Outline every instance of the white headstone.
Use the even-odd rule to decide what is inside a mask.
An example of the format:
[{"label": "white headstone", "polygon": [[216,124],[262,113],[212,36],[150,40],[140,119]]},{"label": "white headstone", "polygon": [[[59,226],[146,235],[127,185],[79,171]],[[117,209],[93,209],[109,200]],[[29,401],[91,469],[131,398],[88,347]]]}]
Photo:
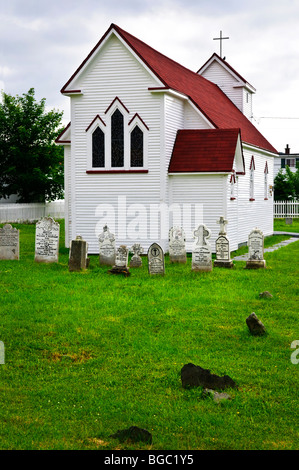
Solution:
[{"label": "white headstone", "polygon": [[222,217],[220,217],[220,220],[216,222],[220,225],[219,235],[215,243],[216,247],[216,259],[214,262],[214,267],[221,267],[232,268],[234,264],[230,258],[229,239],[226,235],[226,231],[225,227],[228,222]]},{"label": "white headstone", "polygon": [[19,260],[19,230],[13,227],[9,224],[5,224],[0,230],[0,260]]},{"label": "white headstone", "polygon": [[131,248],[131,250],[130,250],[133,254],[133,255],[130,261],[130,267],[141,267],[142,265],[142,259],[140,255],[143,253],[143,249],[139,243],[135,243]]},{"label": "white headstone", "polygon": [[170,263],[186,263],[187,259],[186,254],[185,242],[186,240],[185,233],[183,229],[179,227],[172,227],[169,231],[169,259]]},{"label": "white headstone", "polygon": [[128,249],[126,245],[121,245],[117,248],[116,252],[115,261],[115,266],[119,268],[127,268],[128,262],[128,253],[129,253]]},{"label": "white headstone", "polygon": [[195,229],[193,233],[196,240],[193,247],[192,256],[192,271],[212,271],[212,253],[211,246],[207,241],[211,235],[211,231],[204,224],[200,224],[196,230]]},{"label": "white headstone", "polygon": [[246,268],[252,269],[257,268],[264,268],[266,264],[264,257],[264,236],[262,231],[256,228],[250,232],[248,239],[248,259],[246,263]]},{"label": "white headstone", "polygon": [[58,222],[55,222],[53,218],[49,217],[45,217],[36,223],[35,242],[35,261],[47,263],[58,262],[59,250],[59,238],[60,226]]},{"label": "white headstone", "polygon": [[165,273],[165,269],[164,254],[163,249],[156,243],[154,243],[149,247],[148,252],[148,266],[149,274],[155,274],[153,275],[159,274],[164,275]]},{"label": "white headstone", "polygon": [[103,228],[103,232],[99,235],[99,263],[100,265],[104,265],[113,266],[115,263],[115,239],[114,234],[111,233],[107,225],[106,224]]}]

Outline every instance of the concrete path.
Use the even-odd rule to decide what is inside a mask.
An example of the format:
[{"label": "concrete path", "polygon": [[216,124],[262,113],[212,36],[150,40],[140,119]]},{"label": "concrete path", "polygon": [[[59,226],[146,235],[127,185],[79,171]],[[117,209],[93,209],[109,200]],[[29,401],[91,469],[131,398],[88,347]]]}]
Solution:
[{"label": "concrete path", "polygon": [[[287,240],[285,240],[274,245],[268,248],[264,248],[264,253],[268,252],[272,252],[278,249],[296,241],[298,241],[299,237],[299,233],[287,232],[274,232],[274,235],[288,235],[292,237]],[[233,260],[237,260],[246,261],[248,258],[248,253],[246,253],[246,254],[232,258]]]}]

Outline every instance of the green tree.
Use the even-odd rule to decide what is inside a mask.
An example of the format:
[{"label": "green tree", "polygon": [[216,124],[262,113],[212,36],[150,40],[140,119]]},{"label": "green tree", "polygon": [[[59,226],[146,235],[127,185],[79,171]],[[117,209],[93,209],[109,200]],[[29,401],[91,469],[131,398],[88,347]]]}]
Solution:
[{"label": "green tree", "polygon": [[299,189],[298,185],[299,181],[299,167],[294,174],[287,165],[284,172],[281,168],[274,179],[274,200],[291,200],[299,197]]},{"label": "green tree", "polygon": [[35,90],[32,88],[21,96],[12,96],[2,92],[2,102],[0,102],[0,198],[6,198],[13,194],[18,194],[18,202],[41,202],[48,201],[63,197],[63,185],[64,181],[63,170],[63,149],[55,144],[55,139],[61,130],[61,121],[63,113],[53,110],[46,112],[44,98],[38,103],[35,99]]}]

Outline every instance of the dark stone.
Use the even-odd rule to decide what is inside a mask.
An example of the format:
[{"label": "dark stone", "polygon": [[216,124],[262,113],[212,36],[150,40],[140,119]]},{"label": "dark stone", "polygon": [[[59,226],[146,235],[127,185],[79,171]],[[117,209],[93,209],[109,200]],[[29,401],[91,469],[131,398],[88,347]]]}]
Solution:
[{"label": "dark stone", "polygon": [[126,441],[128,441],[132,442],[132,443],[141,441],[150,444],[152,443],[152,437],[151,433],[144,429],[140,428],[136,426],[131,426],[130,428],[122,430],[119,430],[114,434],[109,437],[116,438],[122,443]]},{"label": "dark stone", "polygon": [[122,267],[114,266],[112,269],[108,270],[108,273],[113,274],[121,274],[125,276],[126,277],[130,276],[131,273],[130,272],[128,268],[129,267]]},{"label": "dark stone", "polygon": [[191,363],[190,363],[183,366],[181,370],[181,376],[182,384],[183,388],[194,387],[202,386],[202,387],[210,389],[219,389],[221,390],[227,388],[236,388],[236,384],[233,379],[226,375],[222,377],[216,375],[211,373],[209,369],[204,369]]},{"label": "dark stone", "polygon": [[273,296],[270,292],[266,291],[265,291],[259,294],[260,299],[261,298],[272,298]]},{"label": "dark stone", "polygon": [[250,316],[246,319],[246,323],[252,335],[261,335],[265,334],[266,331],[264,326],[260,320],[258,318],[254,312],[253,313],[249,315]]}]

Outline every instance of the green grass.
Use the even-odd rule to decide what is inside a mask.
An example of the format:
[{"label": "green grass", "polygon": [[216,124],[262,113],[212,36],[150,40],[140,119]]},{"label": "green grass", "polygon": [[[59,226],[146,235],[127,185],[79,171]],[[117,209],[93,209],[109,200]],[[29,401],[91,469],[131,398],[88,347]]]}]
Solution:
[{"label": "green grass", "polygon": [[[63,221],[61,221],[61,244],[58,264],[45,265],[34,263],[34,225],[14,225],[21,229],[20,261],[0,261],[0,339],[5,344],[5,364],[0,365],[0,449],[70,449],[230,450],[273,450],[298,449],[298,365],[291,363],[291,342],[299,339],[298,324],[298,254],[299,242],[265,255],[267,270],[245,270],[243,261],[236,262],[233,270],[215,268],[211,273],[192,273],[190,256],[187,265],[170,265],[166,256],[166,276],[150,277],[147,271],[147,260],[143,257],[143,268],[132,270],[129,278],[107,274],[107,268],[98,266],[98,256],[91,256],[90,269],[83,273],[69,273],[68,268],[68,250],[63,247]],[[202,398],[202,388],[182,389],[179,370],[188,362],[210,369],[212,373],[231,376],[239,388],[230,390],[231,400],[217,404],[210,398]],[[120,443],[109,435],[132,425],[144,427],[154,435],[152,445]],[[267,336],[251,337],[245,321],[251,312],[256,313],[267,329]],[[273,295],[273,299],[260,299],[259,292],[269,290]]]},{"label": "green grass", "polygon": [[280,231],[295,232],[299,233],[299,218],[293,218],[293,221],[291,225],[285,223],[285,219],[274,219],[274,231]]}]

